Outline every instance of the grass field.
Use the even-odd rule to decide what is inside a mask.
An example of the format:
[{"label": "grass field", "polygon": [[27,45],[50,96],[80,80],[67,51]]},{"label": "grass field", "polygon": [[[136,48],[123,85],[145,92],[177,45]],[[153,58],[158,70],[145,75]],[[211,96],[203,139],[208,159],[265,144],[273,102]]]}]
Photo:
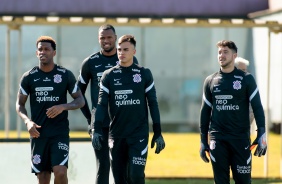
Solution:
[{"label": "grass field", "polygon": [[[203,184],[208,183],[213,183],[212,176],[212,169],[210,163],[204,163],[199,156],[199,134],[195,133],[164,133],[163,136],[166,142],[166,148],[159,154],[155,154],[153,149],[149,149],[148,158],[146,168],[146,183],[151,184],[166,184],[171,183],[175,184],[194,183],[199,183]],[[253,183],[257,184],[282,182],[280,179],[280,162],[281,142],[280,135],[274,134],[270,134],[268,140],[268,150],[267,157],[253,157],[252,177],[254,178]],[[71,132],[71,138],[80,138],[87,137],[87,132]],[[264,166],[265,158],[268,158],[268,166],[267,179],[261,179],[266,177],[264,174]],[[11,132],[9,137],[14,138],[16,137],[16,132]],[[20,135],[24,138],[28,137],[27,132],[24,132]],[[0,138],[4,138],[4,133],[0,131]],[[150,133],[150,140],[152,135]],[[256,137],[252,137],[253,140]],[[159,180],[163,178],[165,180]]]}]

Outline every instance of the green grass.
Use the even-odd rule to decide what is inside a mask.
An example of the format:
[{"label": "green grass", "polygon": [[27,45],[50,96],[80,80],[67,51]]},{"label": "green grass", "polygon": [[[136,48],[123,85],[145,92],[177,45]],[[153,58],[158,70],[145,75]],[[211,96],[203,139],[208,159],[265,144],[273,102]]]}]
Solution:
[{"label": "green grass", "polygon": [[[213,178],[212,168],[210,163],[204,163],[199,156],[199,143],[200,141],[198,133],[162,133],[166,143],[166,148],[159,154],[155,154],[153,149],[149,148],[147,163],[145,173],[147,178],[146,183],[149,184],[187,184],[199,183],[200,184],[213,183],[213,180],[208,178]],[[271,178],[280,178],[280,162],[281,142],[280,135],[274,134],[270,134],[268,138],[268,172],[266,177],[264,174],[264,167],[265,157],[253,157],[253,167],[252,172],[253,184],[267,184],[274,183],[278,184],[278,182],[282,183],[282,180]],[[70,132],[70,138],[88,138],[87,132]],[[21,135],[24,139],[28,137],[28,133],[23,131]],[[10,132],[10,138],[16,138],[16,132]],[[0,138],[4,138],[4,131],[0,132]],[[188,178],[189,179],[176,179],[175,178]],[[150,141],[153,134],[150,134]],[[160,180],[159,178],[164,178],[164,180]],[[174,178],[173,181],[168,178]],[[252,137],[253,140],[256,137]]]}]

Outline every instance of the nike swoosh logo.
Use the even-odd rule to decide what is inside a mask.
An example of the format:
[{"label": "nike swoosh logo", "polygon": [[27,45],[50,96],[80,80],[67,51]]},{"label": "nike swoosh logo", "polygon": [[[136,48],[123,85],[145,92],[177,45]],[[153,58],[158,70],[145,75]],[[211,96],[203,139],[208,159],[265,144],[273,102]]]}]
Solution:
[{"label": "nike swoosh logo", "polygon": [[145,140],[143,139],[141,140],[139,141],[142,142]]},{"label": "nike swoosh logo", "polygon": [[117,81],[121,79],[119,79],[114,79],[114,81]]},{"label": "nike swoosh logo", "polygon": [[68,154],[65,154],[64,157],[68,156]]},{"label": "nike swoosh logo", "polygon": [[39,80],[41,79],[39,77],[38,79],[34,79],[34,83],[35,82]]},{"label": "nike swoosh logo", "polygon": [[245,150],[246,150],[250,147],[248,145],[246,148],[245,146]]},{"label": "nike swoosh logo", "polygon": [[98,65],[95,65],[95,68],[97,68],[101,66],[102,64]]}]

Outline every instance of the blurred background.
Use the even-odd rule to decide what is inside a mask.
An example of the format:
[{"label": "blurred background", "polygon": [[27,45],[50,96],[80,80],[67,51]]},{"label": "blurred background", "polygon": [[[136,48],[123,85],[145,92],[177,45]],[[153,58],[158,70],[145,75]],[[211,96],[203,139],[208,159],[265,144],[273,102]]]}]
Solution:
[{"label": "blurred background", "polygon": [[[35,43],[37,38],[42,35],[52,36],[57,42],[57,55],[54,62],[69,68],[77,77],[82,60],[94,52],[99,51],[98,36],[98,29],[101,24],[109,23],[115,26],[118,37],[128,33],[135,36],[137,40],[137,57],[140,64],[151,69],[154,76],[163,126],[164,131],[173,132],[197,132],[202,93],[202,85],[205,78],[210,74],[219,70],[216,43],[220,40],[226,39],[233,40],[238,46],[238,56],[245,58],[250,61],[249,71],[253,74],[257,81],[264,107],[267,113],[268,125],[271,130],[280,131],[281,113],[281,80],[282,38],[280,32],[282,28],[282,2],[278,0],[240,0],[236,1],[228,0],[215,0],[211,2],[207,0],[200,0],[196,2],[192,0],[166,1],[157,0],[153,1],[145,0],[141,2],[137,1],[120,0],[119,3],[110,0],[98,1],[83,0],[78,2],[69,2],[68,0],[33,3],[33,0],[24,0],[20,2],[13,0],[2,0],[0,8],[0,58],[2,65],[0,69],[0,102],[4,105],[0,105],[0,129],[5,130],[7,138],[9,130],[26,131],[15,112],[15,103],[19,80],[22,74],[38,63],[35,53],[36,47]],[[69,113],[71,130],[86,130],[86,121],[79,109]]]},{"label": "blurred background", "polygon": [[[49,35],[57,41],[57,54],[55,58],[56,63],[69,69],[78,77],[82,61],[89,55],[100,50],[98,39],[98,28],[103,24],[112,24],[116,29],[117,37],[127,34],[132,34],[137,38],[136,56],[142,66],[150,68],[154,76],[161,116],[162,127],[168,145],[163,154],[158,155],[158,159],[151,160],[156,155],[149,153],[148,177],[193,177],[197,176],[212,177],[211,166],[204,165],[198,155],[198,147],[199,117],[202,95],[202,88],[203,82],[207,76],[219,70],[216,42],[225,39],[234,41],[238,48],[238,56],[250,61],[249,71],[255,78],[258,86],[266,116],[266,121],[268,129],[273,135],[281,132],[282,101],[281,97],[282,91],[282,33],[282,0],[176,0],[144,0],[140,1],[134,0],[82,0],[78,1],[60,0],[37,1],[33,0],[1,0],[0,9],[0,110],[0,141],[13,143],[2,143],[0,147],[1,159],[5,157],[0,174],[1,181],[8,184],[12,181],[31,183],[35,182],[35,177],[25,177],[29,174],[28,166],[29,144],[19,142],[28,142],[26,128],[15,112],[16,95],[20,78],[24,72],[39,64],[35,54],[37,38],[42,35]],[[73,142],[71,165],[69,171],[74,179],[77,175],[77,183],[87,183],[86,178],[92,181],[94,176],[88,177],[84,174],[94,173],[95,166],[93,151],[89,142],[79,143]],[[282,165],[278,166],[281,159],[281,138],[276,135],[269,143],[270,154],[263,159],[254,160],[254,177],[282,177]],[[72,132],[81,130],[86,137],[87,123],[80,110],[69,111],[70,128]],[[18,154],[19,150],[23,150],[20,158]],[[90,103],[88,89],[86,95]],[[11,162],[18,164],[16,169]],[[84,137],[84,142],[90,139]],[[12,174],[17,172],[17,178]],[[181,140],[185,145],[179,144]],[[255,132],[254,126],[251,132]],[[159,171],[164,172],[154,174]]]}]

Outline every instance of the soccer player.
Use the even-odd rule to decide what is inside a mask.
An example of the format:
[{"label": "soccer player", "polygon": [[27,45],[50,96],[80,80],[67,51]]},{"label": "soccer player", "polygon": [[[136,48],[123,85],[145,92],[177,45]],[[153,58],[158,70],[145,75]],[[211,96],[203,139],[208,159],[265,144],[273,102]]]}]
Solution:
[{"label": "soccer player", "polygon": [[[72,72],[63,67],[59,66],[55,64],[53,58],[56,54],[56,43],[54,39],[48,36],[42,36],[37,39],[36,45],[37,47],[36,54],[39,60],[39,65],[24,73],[21,79],[16,105],[16,110],[19,116],[23,119],[28,131],[30,135],[31,147],[31,171],[37,175],[38,183],[43,184],[50,183],[51,172],[54,172],[54,182],[60,184],[68,184],[67,172],[69,153],[69,131],[68,110],[73,110],[82,107],[85,102],[80,90],[77,86],[75,77]],[[25,105],[29,95],[30,99],[31,118],[28,117]],[[68,91],[74,100],[68,103],[67,103],[67,93]]]},{"label": "soccer player", "polygon": [[[78,85],[81,90],[86,102],[84,106],[80,109],[86,118],[88,123],[88,131],[90,135],[92,134],[94,119],[97,104],[98,100],[99,88],[99,83],[103,73],[105,70],[117,65],[118,61],[116,45],[117,37],[115,29],[112,25],[106,24],[99,27],[98,38],[101,49],[100,51],[93,54],[88,57],[83,61],[78,79]],[[109,132],[109,128],[110,120],[108,116],[104,119],[102,128],[103,134],[102,148],[100,150],[94,149],[96,160],[97,173],[96,174],[96,184],[109,184],[110,163],[109,158],[108,136]],[[91,97],[92,107],[91,113],[85,95],[85,94],[89,81],[91,87],[90,91]],[[134,63],[138,63],[137,59],[134,56]],[[90,120],[92,116],[92,121]]]},{"label": "soccer player", "polygon": [[141,184],[145,184],[145,168],[148,150],[149,127],[148,120],[148,105],[153,123],[153,128],[154,134],[151,143],[151,149],[156,143],[156,148],[155,153],[159,153],[165,148],[165,143],[161,133],[160,117],[155,87],[152,74],[149,69],[133,63],[133,58],[136,52],[135,48],[136,44],[135,38],[130,35],[125,35],[119,38],[117,47],[119,61],[118,65],[105,71],[101,79],[99,96],[94,125],[93,142],[95,149],[102,149],[103,133],[102,129],[103,125],[104,117],[108,115],[108,106],[111,122],[109,136],[109,142],[111,162],[112,171],[115,184],[123,184],[128,183]]},{"label": "soccer player", "polygon": [[[236,184],[251,184],[251,164],[252,158],[251,149],[257,145],[254,155],[259,157],[265,155],[267,148],[265,130],[265,118],[263,109],[260,98],[259,92],[254,78],[250,73],[246,73],[234,67],[234,61],[237,56],[237,47],[233,41],[224,40],[217,42],[218,52],[218,62],[220,66],[220,70],[206,78],[203,87],[203,98],[200,116],[200,124],[201,142],[200,155],[204,162],[209,162],[206,152],[210,156],[214,177],[215,184],[225,184],[230,183],[230,177],[229,173],[230,167],[232,172],[234,180]],[[250,137],[249,102],[251,103],[258,128],[257,133],[257,137],[251,145]],[[209,134],[209,144],[208,141],[208,132]]]}]

